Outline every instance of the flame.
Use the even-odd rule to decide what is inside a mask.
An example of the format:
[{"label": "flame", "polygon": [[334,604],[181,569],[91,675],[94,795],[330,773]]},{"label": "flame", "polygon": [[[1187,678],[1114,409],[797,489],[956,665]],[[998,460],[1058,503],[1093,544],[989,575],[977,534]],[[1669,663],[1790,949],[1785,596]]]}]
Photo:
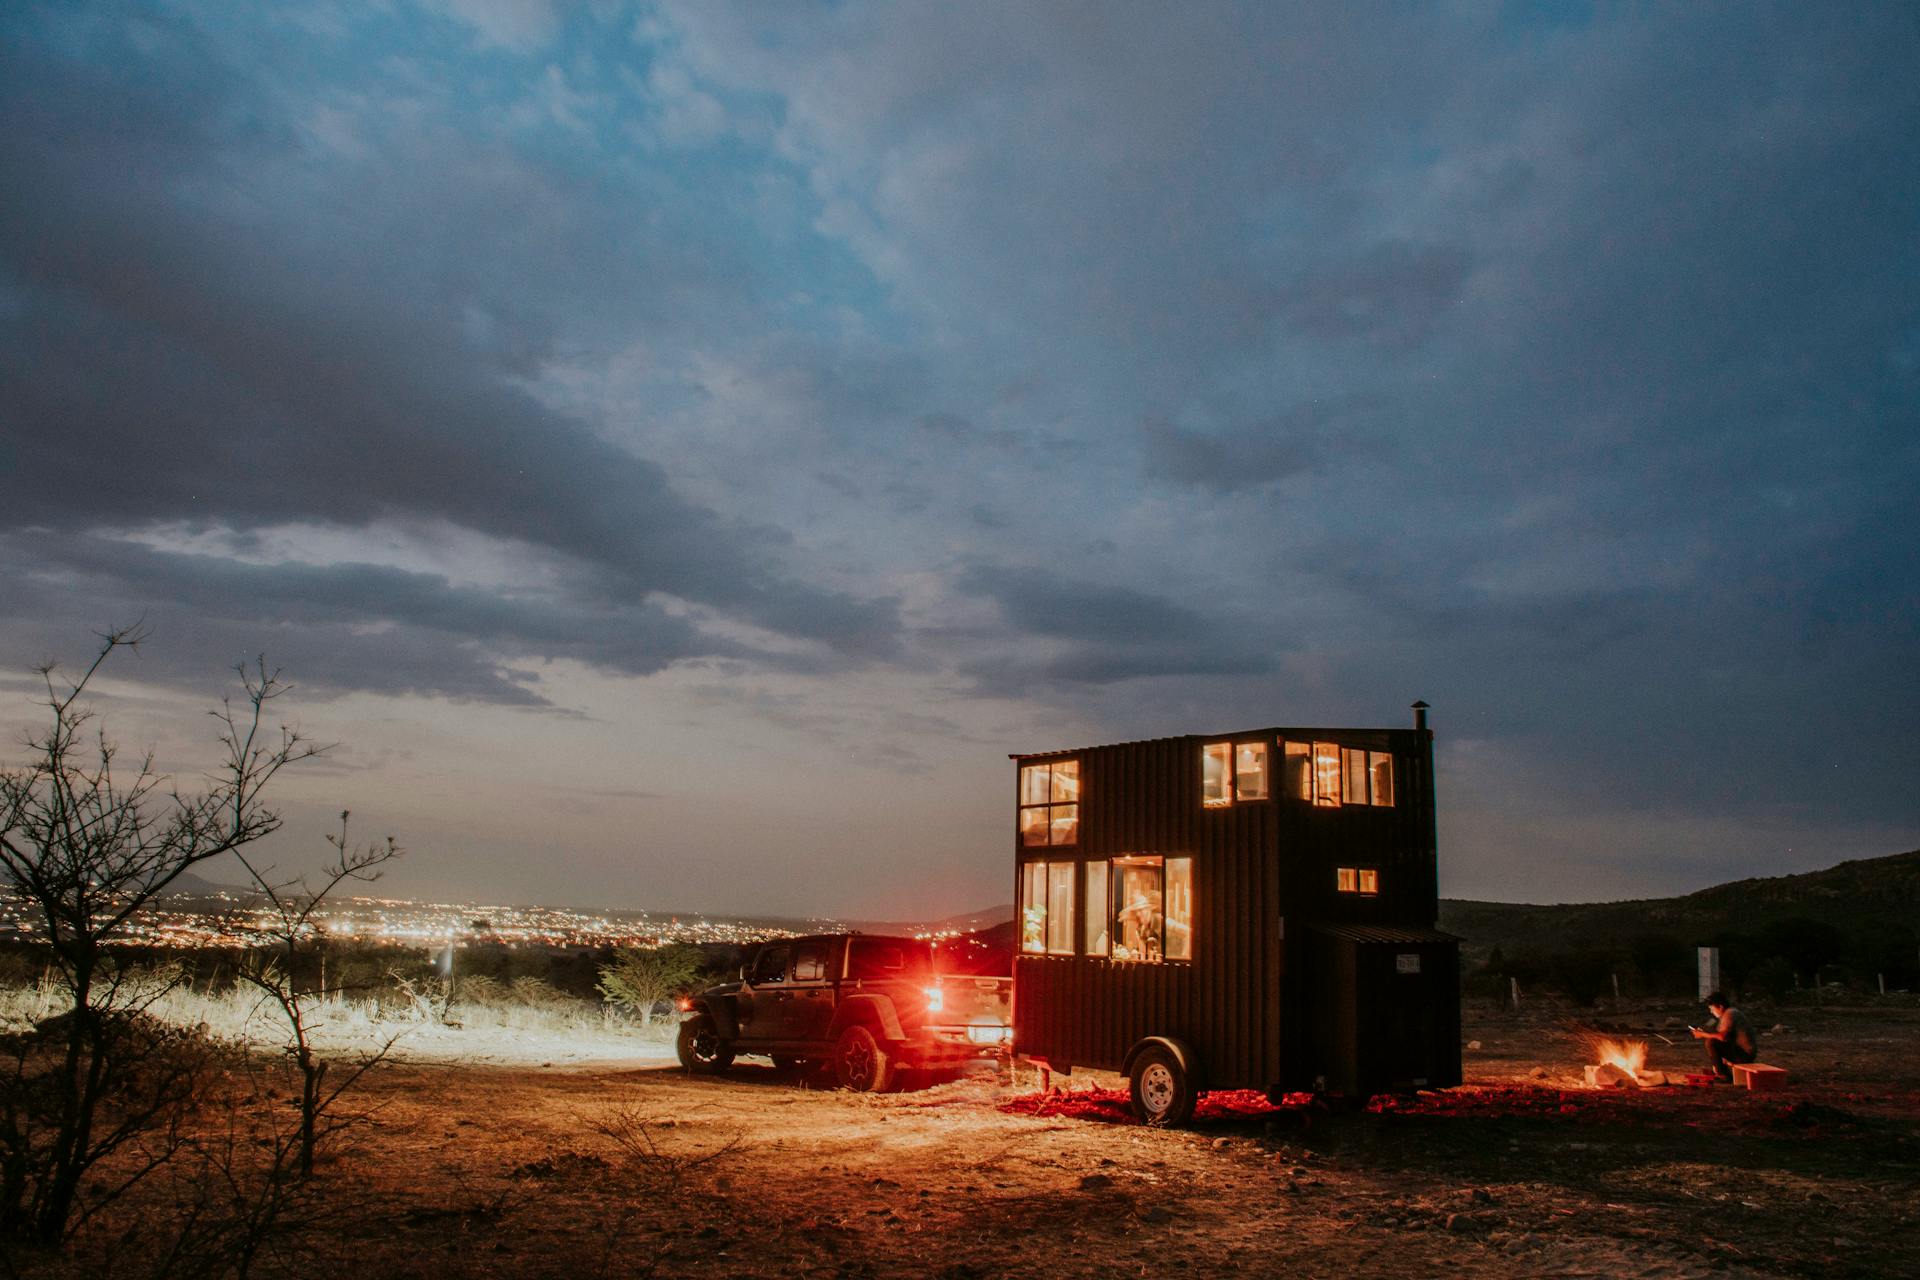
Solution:
[{"label": "flame", "polygon": [[1646,1066],[1647,1048],[1646,1042],[1641,1040],[1617,1040],[1603,1038],[1596,1040],[1595,1049],[1599,1063],[1614,1066],[1637,1080]]}]

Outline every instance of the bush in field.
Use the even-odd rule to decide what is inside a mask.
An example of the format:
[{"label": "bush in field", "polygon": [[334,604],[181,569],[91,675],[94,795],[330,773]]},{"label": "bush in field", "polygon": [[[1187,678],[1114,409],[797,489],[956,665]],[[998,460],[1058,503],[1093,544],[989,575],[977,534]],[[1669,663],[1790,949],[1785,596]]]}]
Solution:
[{"label": "bush in field", "polygon": [[606,1001],[620,1008],[639,1014],[643,1026],[650,1025],[654,1005],[683,993],[698,983],[706,957],[699,948],[681,945],[647,949],[624,948],[616,951],[612,962],[600,968],[598,988]]},{"label": "bush in field", "polygon": [[181,1066],[171,1041],[143,1034],[153,1005],[180,979],[141,981],[113,952],[132,919],[188,871],[213,858],[241,851],[281,827],[280,816],[264,804],[264,792],[281,769],[318,753],[292,730],[271,725],[270,705],[286,688],[262,666],[256,679],[242,669],[244,697],[214,713],[226,759],[197,792],[184,791],[157,771],[152,753],[126,762],[83,704],[93,677],[118,649],[136,647],[145,633],[136,626],[106,634],[92,664],[71,684],[58,678],[52,663],[38,669],[45,688],[45,727],[26,736],[26,763],[0,772],[0,877],[16,892],[45,936],[48,957],[67,1012],[9,1050],[0,1084],[0,1235],[58,1246],[95,1205],[118,1195],[172,1154],[167,1137],[196,1097],[193,1062]]}]

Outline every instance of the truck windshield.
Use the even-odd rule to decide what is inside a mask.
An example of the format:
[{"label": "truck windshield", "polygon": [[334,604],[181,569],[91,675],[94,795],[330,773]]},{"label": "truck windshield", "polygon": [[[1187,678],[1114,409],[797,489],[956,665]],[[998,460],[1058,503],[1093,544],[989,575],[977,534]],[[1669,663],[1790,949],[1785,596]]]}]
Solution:
[{"label": "truck windshield", "polygon": [[927,974],[933,971],[931,949],[927,943],[915,940],[856,938],[852,939],[848,963],[848,977],[856,979],[893,979]]}]

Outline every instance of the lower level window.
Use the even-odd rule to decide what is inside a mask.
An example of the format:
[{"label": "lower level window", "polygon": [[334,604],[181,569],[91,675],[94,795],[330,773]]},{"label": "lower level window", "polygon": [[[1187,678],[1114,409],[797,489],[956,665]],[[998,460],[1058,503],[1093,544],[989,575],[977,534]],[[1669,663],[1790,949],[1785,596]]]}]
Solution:
[{"label": "lower level window", "polygon": [[1158,855],[1135,855],[1111,860],[1111,895],[1112,914],[1110,957],[1115,960],[1149,962],[1191,959],[1193,909],[1192,858],[1169,858]]},{"label": "lower level window", "polygon": [[1037,861],[1024,864],[1022,872],[1021,951],[1031,954],[1074,954],[1076,929],[1075,906],[1076,863],[1067,861]]},{"label": "lower level window", "polygon": [[1373,895],[1378,893],[1378,873],[1376,869],[1366,868],[1349,868],[1343,867],[1337,869],[1337,887],[1340,892]]}]

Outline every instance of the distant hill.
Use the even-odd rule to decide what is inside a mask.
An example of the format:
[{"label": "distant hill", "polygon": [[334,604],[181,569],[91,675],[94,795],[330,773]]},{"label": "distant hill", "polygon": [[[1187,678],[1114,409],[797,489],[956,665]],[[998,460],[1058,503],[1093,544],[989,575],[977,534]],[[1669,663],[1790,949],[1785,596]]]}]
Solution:
[{"label": "distant hill", "polygon": [[1439,927],[1462,936],[1476,949],[1498,946],[1509,952],[1521,947],[1549,949],[1660,932],[1695,944],[1729,933],[1754,933],[1784,921],[1812,921],[1850,932],[1888,928],[1910,930],[1920,925],[1920,850],[1882,857],[1847,861],[1817,872],[1730,882],[1678,897],[1599,903],[1536,905],[1443,899],[1440,904]]}]

